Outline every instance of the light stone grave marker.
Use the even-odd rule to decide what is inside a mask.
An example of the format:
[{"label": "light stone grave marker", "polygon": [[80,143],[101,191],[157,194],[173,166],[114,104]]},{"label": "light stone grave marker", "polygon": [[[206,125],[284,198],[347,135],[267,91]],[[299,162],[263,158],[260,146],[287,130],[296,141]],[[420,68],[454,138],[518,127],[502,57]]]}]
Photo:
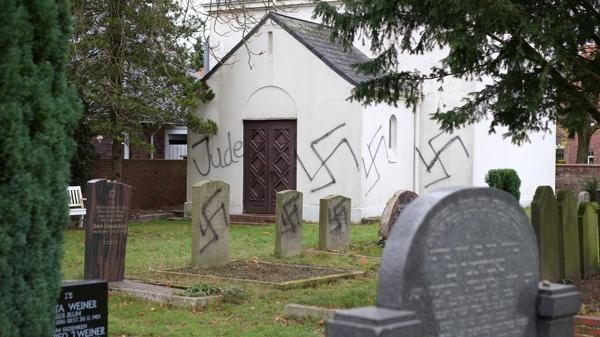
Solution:
[{"label": "light stone grave marker", "polygon": [[418,194],[414,192],[406,190],[399,190],[388,200],[385,207],[380,220],[379,237],[380,240],[387,240],[394,224],[402,212],[412,201],[418,197]]},{"label": "light stone grave marker", "polygon": [[302,193],[294,190],[277,191],[276,198],[276,232],[275,255],[281,257],[286,257],[298,255],[302,250],[302,213],[303,197]]},{"label": "light stone grave marker", "polygon": [[589,202],[590,200],[590,196],[589,192],[585,191],[583,191],[578,194],[578,204],[585,202]]},{"label": "light stone grave marker", "polygon": [[595,206],[590,202],[585,202],[578,205],[579,226],[580,248],[581,269],[582,277],[586,277],[600,271],[599,260],[599,241],[598,237],[599,233],[598,226],[598,218]]},{"label": "light stone grave marker", "polygon": [[560,244],[561,278],[576,281],[581,279],[580,258],[580,246],[577,209],[577,204],[571,192],[562,190],[557,192],[557,198],[559,214],[560,236]]},{"label": "light stone grave marker", "polygon": [[560,272],[560,254],[559,250],[560,242],[560,235],[558,205],[553,191],[550,186],[539,186],[536,190],[531,206],[531,222],[538,240],[540,263],[541,279],[555,282],[560,281],[561,277]]},{"label": "light stone grave marker", "polygon": [[230,211],[229,213],[230,190],[229,185],[224,182],[216,180],[205,180],[192,185],[192,268],[220,266],[225,265],[229,260],[229,227]]},{"label": "light stone grave marker", "polygon": [[522,209],[511,195],[496,189],[473,188],[469,189],[447,189],[424,194],[407,207],[394,226],[402,226],[403,231],[393,231],[388,240],[382,257],[376,306],[337,311],[335,318],[326,324],[326,337],[499,337],[573,337],[573,317],[580,308],[580,296],[573,286],[540,282],[538,256],[535,233]]},{"label": "light stone grave marker", "polygon": [[336,195],[330,195],[320,200],[319,229],[319,250],[338,250],[346,247],[350,244],[349,235],[349,230],[351,210],[351,200],[347,197]]}]

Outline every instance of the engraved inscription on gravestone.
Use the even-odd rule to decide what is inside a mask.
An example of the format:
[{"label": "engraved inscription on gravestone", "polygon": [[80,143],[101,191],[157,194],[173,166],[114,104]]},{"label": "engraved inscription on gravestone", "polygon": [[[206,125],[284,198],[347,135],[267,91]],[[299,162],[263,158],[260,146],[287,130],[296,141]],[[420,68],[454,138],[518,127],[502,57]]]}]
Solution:
[{"label": "engraved inscription on gravestone", "polygon": [[87,183],[87,193],[88,197],[86,223],[85,268],[85,279],[100,279],[108,281],[123,281],[129,211],[131,195],[131,186],[116,182],[103,179],[95,179]]},{"label": "engraved inscription on gravestone", "polygon": [[399,222],[408,233],[392,232],[383,257],[378,305],[389,308],[414,310],[423,323],[423,336],[457,336],[468,337],[497,336],[526,337],[535,336],[535,307],[538,284],[538,258],[535,235],[526,216],[510,195],[488,189],[474,189],[458,191],[449,190],[422,196],[406,209]]},{"label": "engraved inscription on gravestone", "polygon": [[65,281],[61,290],[59,298],[56,307],[54,337],[68,337],[91,336],[101,337],[108,336],[107,325],[107,282],[98,280],[89,280],[87,281]]}]

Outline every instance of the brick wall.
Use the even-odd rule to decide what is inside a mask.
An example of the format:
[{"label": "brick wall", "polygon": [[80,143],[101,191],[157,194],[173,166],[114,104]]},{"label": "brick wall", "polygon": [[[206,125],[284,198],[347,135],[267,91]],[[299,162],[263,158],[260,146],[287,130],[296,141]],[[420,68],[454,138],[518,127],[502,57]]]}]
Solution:
[{"label": "brick wall", "polygon": [[574,320],[574,337],[593,337],[600,336],[600,317],[588,316],[576,316]]},{"label": "brick wall", "polygon": [[563,189],[570,190],[576,198],[579,192],[583,191],[585,182],[594,178],[600,183],[600,165],[590,165],[576,164],[570,165],[556,165],[556,189],[558,190]]},{"label": "brick wall", "polygon": [[[132,185],[132,208],[137,209],[157,209],[172,206],[179,206],[182,210],[186,197],[186,188],[187,160],[123,160],[123,177],[122,182],[126,184]],[[96,159],[95,163],[94,174],[94,178],[110,178],[111,166],[111,160]]]},{"label": "brick wall", "polygon": [[[573,139],[568,139],[567,143],[565,147],[565,160],[567,164],[576,164],[577,148],[578,143],[577,136]],[[592,151],[594,155],[594,163],[600,163],[600,129],[595,131],[590,140],[589,151]]]}]

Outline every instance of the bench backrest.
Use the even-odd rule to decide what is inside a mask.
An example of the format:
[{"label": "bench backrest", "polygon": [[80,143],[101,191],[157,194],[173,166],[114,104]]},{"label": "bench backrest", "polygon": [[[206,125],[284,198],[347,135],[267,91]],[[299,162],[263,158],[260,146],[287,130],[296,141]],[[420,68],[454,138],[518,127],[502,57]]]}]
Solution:
[{"label": "bench backrest", "polygon": [[84,208],[84,206],[81,188],[80,186],[68,186],[67,191],[69,199],[69,207],[72,208],[77,207]]}]

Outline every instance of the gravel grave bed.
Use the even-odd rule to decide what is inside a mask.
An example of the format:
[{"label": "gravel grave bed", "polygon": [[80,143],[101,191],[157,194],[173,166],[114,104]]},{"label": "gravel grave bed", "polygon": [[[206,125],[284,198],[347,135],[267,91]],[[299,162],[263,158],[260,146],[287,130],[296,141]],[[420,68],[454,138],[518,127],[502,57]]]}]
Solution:
[{"label": "gravel grave bed", "polygon": [[352,271],[341,269],[301,265],[297,265],[276,263],[269,263],[257,261],[233,261],[224,266],[218,267],[194,269],[190,268],[182,268],[171,271],[180,273],[213,276],[276,283],[301,280],[307,279],[347,273]]}]

